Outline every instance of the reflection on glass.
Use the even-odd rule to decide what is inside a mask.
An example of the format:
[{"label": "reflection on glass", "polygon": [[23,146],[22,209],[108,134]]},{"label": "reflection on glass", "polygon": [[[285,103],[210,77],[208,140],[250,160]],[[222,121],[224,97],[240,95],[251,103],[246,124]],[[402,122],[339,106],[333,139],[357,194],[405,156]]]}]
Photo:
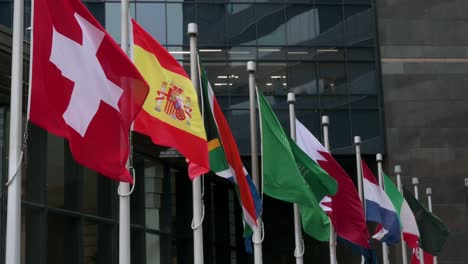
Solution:
[{"label": "reflection on glass", "polygon": [[196,16],[196,12],[195,5],[182,3],[166,3],[166,8],[167,16],[166,14],[167,22],[167,43],[171,45],[188,45],[188,38],[186,37],[187,29],[187,24],[195,21]]},{"label": "reflection on glass", "polygon": [[257,39],[258,45],[282,45],[286,44],[286,30],[284,14],[285,12],[285,5],[256,5],[255,12],[256,19],[257,23]]},{"label": "reflection on glass", "polygon": [[352,94],[376,94],[377,92],[375,88],[376,86],[376,74],[373,63],[348,63],[348,79],[350,89]]},{"label": "reflection on glass", "polygon": [[64,175],[66,171],[65,162],[65,148],[64,139],[53,135],[49,133],[47,134],[46,159],[47,186],[48,196],[47,194],[48,205],[56,207],[63,208],[64,204]]},{"label": "reflection on glass", "polygon": [[198,25],[199,35],[198,41],[200,46],[217,46],[226,44],[226,19],[225,4],[198,4],[197,7],[197,21]]},{"label": "reflection on glass", "polygon": [[319,81],[318,85],[319,93],[330,94],[346,94],[347,92],[346,76],[344,63],[319,63],[318,66],[319,77]]},{"label": "reflection on glass", "polygon": [[154,37],[157,41],[163,45],[167,44],[166,43],[166,15],[165,4],[159,3],[136,3],[136,19],[140,25]]},{"label": "reflection on glass", "polygon": [[317,81],[316,72],[317,71],[315,63],[297,62],[299,63],[291,63],[287,68],[288,76],[287,83],[289,90],[293,91],[297,94],[317,94],[318,85]]}]

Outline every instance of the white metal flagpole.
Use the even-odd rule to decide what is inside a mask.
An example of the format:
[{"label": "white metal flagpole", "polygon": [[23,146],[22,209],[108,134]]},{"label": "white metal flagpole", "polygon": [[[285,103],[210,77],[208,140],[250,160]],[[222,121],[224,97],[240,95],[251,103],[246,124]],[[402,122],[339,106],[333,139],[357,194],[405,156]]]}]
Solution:
[{"label": "white metal flagpole", "polygon": [[[303,257],[305,249],[304,247],[302,233],[300,213],[299,207],[295,202],[293,206],[294,220],[295,242],[295,248],[294,255],[296,259],[296,264],[303,264]],[[287,94],[287,101],[289,105],[290,130],[291,138],[296,142],[296,126],[295,119],[296,119],[294,106],[295,102],[295,95],[292,91]]]},{"label": "white metal flagpole", "polygon": [[13,25],[12,55],[11,78],[10,112],[9,145],[8,188],[7,211],[6,240],[6,246],[5,263],[12,264],[20,264],[21,228],[21,183],[22,129],[22,111],[23,55],[23,38],[24,30],[23,26],[24,0],[14,0]]},{"label": "white metal flagpole", "polygon": [[[354,139],[355,149],[356,159],[357,173],[358,191],[359,197],[363,206],[364,214],[365,216],[365,205],[364,200],[362,172],[361,156],[361,152],[360,148],[361,140],[360,136],[355,136]],[[365,263],[365,259],[364,256],[361,256],[361,263]]]},{"label": "white metal flagpole", "polygon": [[[128,195],[130,191],[130,183],[121,182],[119,185],[119,251],[119,264],[131,264],[130,253],[130,196]],[[125,53],[129,54],[129,11],[128,0],[121,0],[121,47]],[[131,139],[129,144],[132,144]],[[122,195],[122,193],[126,195]]]},{"label": "white metal flagpole", "polygon": [[[408,264],[407,251],[406,243],[403,236],[403,230],[401,233],[401,238],[402,256],[402,264]],[[394,171],[395,169],[395,172],[397,180],[397,184],[399,192],[403,195],[403,192],[401,180],[401,167],[398,165],[396,165]]]},{"label": "white metal flagpole", "polygon": [[[426,192],[428,205],[429,212],[431,212],[431,214],[433,210],[432,207],[432,188],[426,188]],[[433,259],[433,264],[437,264],[438,263],[437,256],[434,256]]]},{"label": "white metal flagpole", "polygon": [[[336,253],[336,233],[332,222],[330,218],[330,233],[329,246],[330,260],[330,264],[337,264]],[[330,150],[329,135],[329,117],[327,116],[322,116],[322,120],[321,121],[323,129],[323,140],[324,146],[329,152]]]},{"label": "white metal flagpole", "polygon": [[360,148],[361,140],[360,136],[355,136],[354,139],[355,148],[356,160],[357,172],[358,192],[360,200],[363,205],[364,211],[365,212],[364,198],[363,191],[362,167],[361,160],[361,152]]},{"label": "white metal flagpole", "polygon": [[[204,212],[203,208],[202,191],[201,184],[202,186],[202,176],[199,176],[192,180],[193,211],[193,220],[192,224],[194,244],[194,264],[204,264],[203,241],[203,230],[202,226],[203,222],[203,216]],[[197,40],[198,28],[196,23],[188,23],[188,33],[190,40],[190,58],[191,80],[194,87],[197,92],[198,86],[197,61]]]},{"label": "white metal flagpole", "polygon": [[[384,189],[383,175],[382,162],[383,159],[382,154],[378,153],[380,154],[376,154],[376,160],[378,164],[378,178],[379,184],[382,189]],[[383,260],[383,264],[389,264],[388,253],[388,246],[385,242],[383,243],[382,244],[382,250]]]},{"label": "white metal flagpole", "polygon": [[[256,91],[256,84],[255,80],[256,64],[254,61],[248,61],[247,66],[247,71],[249,74],[249,92],[250,114],[251,152],[252,174],[252,178],[255,185],[259,194],[261,194],[259,175],[258,164],[257,136],[257,130],[256,109],[255,105],[256,99],[255,95]],[[262,264],[263,262],[262,248],[263,232],[263,225],[261,215],[257,220],[257,227],[254,231],[253,238],[252,238],[254,246],[254,264]]]},{"label": "white metal flagpole", "polygon": [[[419,181],[417,177],[413,177],[412,179],[412,183],[414,187],[414,194],[416,199],[419,200],[419,194],[418,187]],[[418,254],[419,256],[420,264],[424,264],[424,257],[423,250],[420,248],[418,248]]]}]

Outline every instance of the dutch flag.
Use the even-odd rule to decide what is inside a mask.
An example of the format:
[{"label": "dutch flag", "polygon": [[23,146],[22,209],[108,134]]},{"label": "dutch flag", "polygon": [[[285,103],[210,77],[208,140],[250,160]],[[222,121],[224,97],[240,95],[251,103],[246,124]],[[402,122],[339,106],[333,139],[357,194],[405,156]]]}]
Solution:
[{"label": "dutch flag", "polygon": [[381,230],[372,237],[390,245],[398,243],[401,239],[401,229],[397,213],[391,201],[385,192],[379,185],[376,179],[364,161],[362,161],[363,182],[363,186],[365,202],[365,206],[366,220],[378,223],[382,226]]}]

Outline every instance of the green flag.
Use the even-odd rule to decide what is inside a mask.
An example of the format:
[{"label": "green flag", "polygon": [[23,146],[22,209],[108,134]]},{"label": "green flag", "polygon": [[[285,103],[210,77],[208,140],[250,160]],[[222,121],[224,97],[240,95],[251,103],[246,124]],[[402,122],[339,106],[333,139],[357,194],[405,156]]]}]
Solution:
[{"label": "green flag", "polygon": [[334,179],[332,178],[312,160],[286,135],[273,111],[263,96],[261,92],[257,90],[259,108],[261,124],[262,154],[263,192],[266,194],[277,199],[284,201],[298,204],[300,209],[303,229],[309,235],[320,241],[329,241],[330,220],[320,207],[319,203],[325,195],[334,195],[337,190],[337,185]]},{"label": "green flag", "polygon": [[442,248],[448,237],[449,233],[448,229],[444,223],[439,218],[429,211],[414,197],[410,191],[404,189],[404,196],[415,216],[418,226],[420,234],[420,247],[426,252],[436,256],[439,254]]}]

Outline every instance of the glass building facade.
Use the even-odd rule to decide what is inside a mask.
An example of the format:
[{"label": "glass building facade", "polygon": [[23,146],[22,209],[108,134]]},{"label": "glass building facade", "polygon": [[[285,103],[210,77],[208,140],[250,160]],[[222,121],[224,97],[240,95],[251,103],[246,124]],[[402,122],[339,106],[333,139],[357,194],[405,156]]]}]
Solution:
[{"label": "glass building facade", "polygon": [[[189,65],[187,23],[197,22],[199,31],[198,42],[201,59],[239,145],[246,167],[250,168],[250,154],[247,60],[257,61],[257,85],[268,97],[285,129],[289,131],[287,92],[293,91],[297,94],[296,115],[316,136],[321,137],[320,117],[325,114],[330,116],[330,140],[333,153],[338,155],[343,166],[353,168],[353,135],[361,135],[363,142],[363,151],[366,155],[382,152],[384,148],[379,50],[376,29],[375,4],[373,0],[221,1],[130,1],[131,15],[177,58],[188,71]],[[118,207],[117,184],[77,164],[72,157],[66,141],[29,124],[28,151],[23,181],[22,254],[22,263],[72,263],[118,263]],[[140,135],[134,135],[135,151],[134,160],[137,182],[135,191],[131,198],[131,241],[132,263],[192,263],[191,198],[191,182],[187,179],[185,163],[176,153],[153,145],[148,139]],[[205,263],[252,263],[252,257],[245,253],[242,235],[241,209],[236,199],[235,191],[229,183],[209,174],[204,181],[204,197],[206,212],[204,227],[204,241]],[[292,263],[294,246],[291,205],[265,197],[265,229],[267,236],[264,241],[265,263]],[[120,39],[120,1],[83,1],[118,42]],[[0,169],[6,182],[8,104],[8,94],[1,93],[0,120]],[[325,263],[328,258],[327,245],[306,237],[306,258]],[[11,26],[11,1],[0,0],[0,24]],[[340,248],[340,262],[351,263],[352,256],[348,248]],[[4,187],[0,193],[3,208],[6,200]],[[5,210],[3,209],[0,228],[4,228]],[[8,78],[1,85],[8,87]],[[4,259],[2,246],[0,264]],[[355,255],[356,264],[361,259]]]}]

